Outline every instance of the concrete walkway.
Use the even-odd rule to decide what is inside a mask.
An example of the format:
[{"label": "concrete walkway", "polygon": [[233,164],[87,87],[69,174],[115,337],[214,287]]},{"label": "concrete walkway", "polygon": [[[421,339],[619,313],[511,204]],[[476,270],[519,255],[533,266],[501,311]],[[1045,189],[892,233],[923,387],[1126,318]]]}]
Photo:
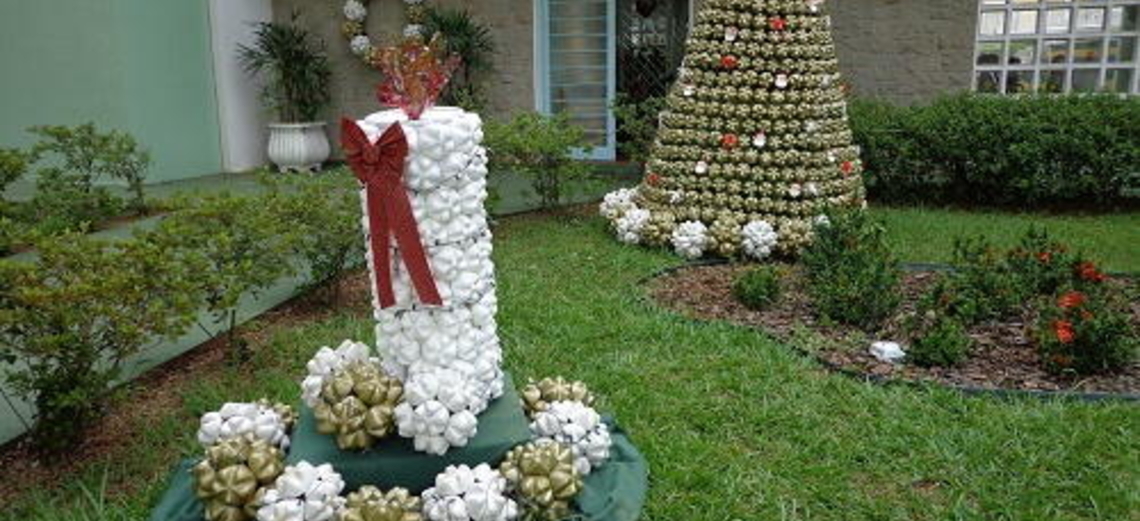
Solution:
[{"label": "concrete walkway", "polygon": [[[179,194],[196,193],[256,193],[263,190],[254,173],[239,174],[220,174],[148,186],[147,197],[166,198]],[[186,352],[211,338],[197,326],[177,339],[156,342],[125,363],[123,370],[125,378],[129,379]],[[305,276],[294,276],[281,279],[272,286],[264,290],[255,298],[249,295],[242,298],[238,308],[238,322],[242,323],[253,319],[296,295],[305,282]],[[31,404],[17,399],[0,379],[0,443],[13,439],[23,433],[35,414]],[[493,212],[500,215],[530,210],[535,207],[535,200],[530,194],[527,181],[511,174],[496,174],[491,177],[493,188],[498,191],[500,200]],[[606,166],[599,168],[600,186],[590,192],[577,195],[572,202],[592,201],[613,187],[634,182],[636,174],[627,168]],[[112,238],[128,236],[135,227],[151,225],[160,217],[151,217],[113,228],[96,232],[95,236]],[[225,329],[223,324],[215,322],[212,317],[203,312],[198,320],[212,331],[221,334]],[[12,257],[19,259],[34,259],[34,253],[23,253]],[[22,199],[30,198],[32,194],[26,192],[14,194]],[[28,190],[28,182],[18,190]]]}]

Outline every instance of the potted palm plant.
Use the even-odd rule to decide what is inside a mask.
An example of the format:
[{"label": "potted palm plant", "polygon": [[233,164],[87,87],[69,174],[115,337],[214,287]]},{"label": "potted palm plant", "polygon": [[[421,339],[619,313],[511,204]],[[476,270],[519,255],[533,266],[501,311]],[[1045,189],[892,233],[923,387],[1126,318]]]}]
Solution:
[{"label": "potted palm plant", "polygon": [[318,120],[318,113],[330,100],[329,86],[331,78],[331,69],[322,43],[297,24],[298,14],[294,13],[289,23],[263,22],[256,24],[254,43],[250,45],[239,45],[239,59],[250,76],[262,77],[265,82],[263,94],[267,107],[277,113],[279,122],[269,124],[268,156],[280,171],[316,171],[329,156],[330,149],[325,130],[326,122]]}]

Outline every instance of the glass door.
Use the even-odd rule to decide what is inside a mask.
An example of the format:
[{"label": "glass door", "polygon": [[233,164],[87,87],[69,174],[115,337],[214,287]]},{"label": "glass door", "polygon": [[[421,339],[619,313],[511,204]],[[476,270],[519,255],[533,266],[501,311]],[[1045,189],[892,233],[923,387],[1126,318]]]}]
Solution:
[{"label": "glass door", "polygon": [[537,59],[538,107],[544,113],[566,113],[573,123],[583,128],[592,150],[581,155],[586,158],[612,161],[615,157],[615,123],[610,108],[616,92],[615,72],[616,68],[615,38],[616,26],[616,0],[538,0],[536,18],[537,25],[536,54]]}]

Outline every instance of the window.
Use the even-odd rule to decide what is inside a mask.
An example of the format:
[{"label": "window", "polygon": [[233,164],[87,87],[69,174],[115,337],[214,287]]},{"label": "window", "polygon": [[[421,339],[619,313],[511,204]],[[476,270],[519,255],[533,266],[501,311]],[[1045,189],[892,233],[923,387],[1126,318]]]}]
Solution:
[{"label": "window", "polygon": [[980,0],[976,40],[974,89],[979,92],[1015,94],[1033,92],[1103,92],[1140,94],[1140,0]]}]

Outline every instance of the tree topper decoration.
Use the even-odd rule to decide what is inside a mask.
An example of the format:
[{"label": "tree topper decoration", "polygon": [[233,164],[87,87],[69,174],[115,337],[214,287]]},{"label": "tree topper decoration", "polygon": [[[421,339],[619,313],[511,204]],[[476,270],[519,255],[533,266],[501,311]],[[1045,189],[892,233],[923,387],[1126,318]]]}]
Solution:
[{"label": "tree topper decoration", "polygon": [[460,58],[455,55],[445,56],[442,39],[438,33],[426,45],[419,36],[409,37],[398,45],[381,49],[376,65],[386,77],[377,90],[378,99],[382,104],[399,107],[413,120],[419,119],[423,112],[433,106],[454,72],[460,64]]}]

